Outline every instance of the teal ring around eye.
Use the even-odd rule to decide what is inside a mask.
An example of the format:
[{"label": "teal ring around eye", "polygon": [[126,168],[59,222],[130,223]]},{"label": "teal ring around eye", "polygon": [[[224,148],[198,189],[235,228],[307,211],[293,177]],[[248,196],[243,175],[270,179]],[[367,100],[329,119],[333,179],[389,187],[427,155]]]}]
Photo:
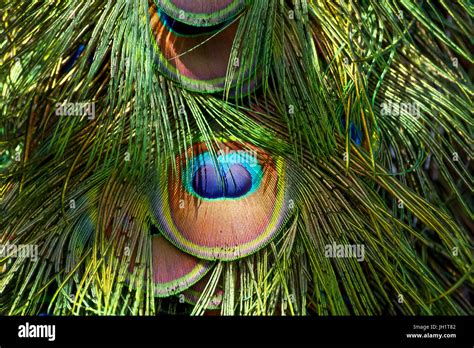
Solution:
[{"label": "teal ring around eye", "polygon": [[[259,188],[263,174],[262,166],[258,161],[256,154],[255,155],[246,151],[232,151],[228,153],[218,153],[215,161],[214,162],[209,152],[202,153],[190,160],[184,171],[182,180],[187,191],[198,198],[205,200],[230,200],[241,199],[250,195]],[[209,199],[199,194],[193,187],[193,179],[200,169],[204,167],[210,167],[215,168],[215,165],[219,166],[219,172],[223,177],[230,171],[233,166],[238,165],[244,168],[250,174],[251,180],[251,187],[245,194],[238,197],[222,197]]]}]

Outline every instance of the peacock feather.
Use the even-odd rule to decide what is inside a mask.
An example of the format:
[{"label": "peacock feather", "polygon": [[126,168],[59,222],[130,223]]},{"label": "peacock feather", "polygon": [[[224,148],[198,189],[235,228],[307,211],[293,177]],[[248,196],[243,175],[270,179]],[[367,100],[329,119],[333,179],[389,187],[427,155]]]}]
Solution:
[{"label": "peacock feather", "polygon": [[72,0],[30,1],[2,0],[0,39],[0,315],[157,315],[163,313],[200,315],[215,312],[225,315],[449,315],[472,314],[473,275],[472,172],[473,99],[472,8],[468,1],[444,2],[401,0],[388,1],[262,0]]}]

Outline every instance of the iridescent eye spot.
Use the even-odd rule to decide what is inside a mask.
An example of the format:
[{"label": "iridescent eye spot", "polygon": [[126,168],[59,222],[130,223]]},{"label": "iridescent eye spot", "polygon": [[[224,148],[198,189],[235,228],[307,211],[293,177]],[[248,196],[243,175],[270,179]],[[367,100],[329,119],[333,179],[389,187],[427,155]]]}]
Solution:
[{"label": "iridescent eye spot", "polygon": [[229,96],[244,95],[257,88],[259,79],[258,70],[260,51],[255,50],[253,59],[249,59],[254,65],[230,62],[236,37],[239,27],[240,19],[237,15],[246,7],[246,0],[229,0],[224,3],[220,0],[185,0],[181,1],[163,0],[156,0],[156,4],[151,4],[149,11],[151,28],[156,41],[156,52],[157,68],[161,74],[191,90],[208,93],[225,91],[227,83],[227,71],[230,63],[239,68],[231,84]]},{"label": "iridescent eye spot", "polygon": [[237,198],[243,196],[250,191],[252,184],[252,178],[249,172],[245,168],[240,165],[234,164],[227,172],[221,167],[217,170],[213,167],[208,165],[199,167],[193,177],[192,185],[194,192],[203,198],[213,199],[222,198]]},{"label": "iridescent eye spot", "polygon": [[188,191],[202,199],[214,200],[221,199],[237,199],[242,198],[252,193],[259,187],[262,176],[262,169],[256,158],[249,154],[243,151],[237,151],[219,155],[213,162],[211,155],[207,152],[196,157],[190,164],[185,172],[185,176],[183,180]]},{"label": "iridescent eye spot", "polygon": [[170,168],[168,174],[159,175],[155,188],[150,191],[152,210],[163,236],[175,246],[184,252],[206,260],[234,260],[251,254],[263,247],[273,239],[284,225],[290,211],[288,207],[289,195],[289,186],[286,161],[282,158],[273,156],[264,150],[250,144],[245,144],[234,141],[220,141],[214,145],[211,152],[205,143],[197,143],[190,147],[185,154],[178,155],[175,159],[175,172]]}]

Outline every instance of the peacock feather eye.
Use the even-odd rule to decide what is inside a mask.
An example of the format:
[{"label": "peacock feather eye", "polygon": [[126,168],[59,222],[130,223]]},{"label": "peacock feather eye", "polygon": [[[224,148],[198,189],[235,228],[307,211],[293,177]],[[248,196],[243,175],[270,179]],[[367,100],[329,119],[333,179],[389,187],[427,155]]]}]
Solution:
[{"label": "peacock feather eye", "polygon": [[155,292],[155,296],[160,297],[167,297],[181,292],[200,280],[208,271],[212,265],[210,262],[198,259],[177,249],[161,235],[154,235],[152,238],[152,261],[153,279]]},{"label": "peacock feather eye", "polygon": [[[161,235],[151,235],[147,241],[151,246],[151,276],[153,283],[155,296],[160,298],[167,297],[178,294],[187,289],[204,277],[213,265],[211,261],[201,260],[191,255],[185,253],[176,248]],[[133,251],[131,256],[129,268],[130,276],[133,272],[136,264],[135,262],[138,251],[138,246]]]},{"label": "peacock feather eye", "polygon": [[287,170],[285,161],[280,158],[275,158],[264,151],[248,144],[243,145],[233,141],[220,141],[211,152],[204,143],[195,144],[185,154],[176,157],[175,162],[178,173],[160,176],[160,182],[151,199],[153,213],[164,236],[177,247],[185,252],[206,260],[232,260],[246,256],[260,249],[274,238],[284,223],[288,214],[288,205],[289,187],[286,174]]},{"label": "peacock feather eye", "polygon": [[[230,64],[231,55],[236,35],[239,25],[238,13],[244,8],[244,1],[163,1],[151,5],[149,9],[151,27],[156,43],[156,60],[159,71],[170,79],[191,90],[208,93],[223,91],[226,85],[226,78],[228,69],[235,69],[234,78],[231,82],[231,96],[237,91],[244,94],[255,88],[257,79],[256,66],[248,67],[243,64]],[[256,56],[253,62],[257,61]]]}]

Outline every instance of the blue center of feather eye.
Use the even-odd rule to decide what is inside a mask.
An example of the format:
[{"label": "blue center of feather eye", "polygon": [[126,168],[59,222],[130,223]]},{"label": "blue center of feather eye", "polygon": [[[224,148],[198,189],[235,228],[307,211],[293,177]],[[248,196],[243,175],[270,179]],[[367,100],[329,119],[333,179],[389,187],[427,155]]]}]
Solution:
[{"label": "blue center of feather eye", "polygon": [[252,184],[252,179],[251,175],[242,165],[234,164],[226,171],[221,165],[218,172],[214,166],[208,165],[201,166],[194,174],[192,184],[193,190],[201,197],[210,199],[223,198],[237,198],[243,196],[250,191]]},{"label": "blue center of feather eye", "polygon": [[209,153],[201,154],[194,159],[186,172],[185,184],[190,192],[201,198],[209,200],[224,199],[238,199],[250,194],[257,189],[260,183],[262,175],[262,169],[256,158],[242,151],[235,151],[231,153],[218,155],[213,162]]}]

